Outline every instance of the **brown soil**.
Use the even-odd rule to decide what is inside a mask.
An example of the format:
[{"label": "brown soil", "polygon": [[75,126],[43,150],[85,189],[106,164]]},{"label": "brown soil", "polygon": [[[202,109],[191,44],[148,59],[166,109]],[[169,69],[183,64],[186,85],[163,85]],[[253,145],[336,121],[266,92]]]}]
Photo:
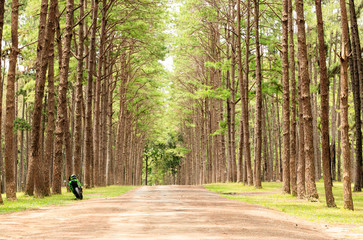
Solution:
[{"label": "brown soil", "polygon": [[[73,204],[59,207],[52,206],[39,209],[0,215],[0,239],[229,239],[309,239],[313,240],[322,239],[343,239],[349,230],[341,229],[301,220],[276,211],[270,210],[260,206],[229,200],[198,186],[155,186],[153,187],[140,187],[119,197],[78,201]],[[363,235],[351,236],[358,239]]]}]

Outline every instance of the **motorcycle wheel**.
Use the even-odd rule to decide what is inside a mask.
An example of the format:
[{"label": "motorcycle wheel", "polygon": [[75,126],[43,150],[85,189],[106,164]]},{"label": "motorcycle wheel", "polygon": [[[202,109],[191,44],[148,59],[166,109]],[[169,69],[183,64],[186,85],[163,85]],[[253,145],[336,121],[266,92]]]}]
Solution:
[{"label": "motorcycle wheel", "polygon": [[83,199],[83,196],[81,190],[77,187],[74,189],[75,191],[76,198],[81,199]]}]

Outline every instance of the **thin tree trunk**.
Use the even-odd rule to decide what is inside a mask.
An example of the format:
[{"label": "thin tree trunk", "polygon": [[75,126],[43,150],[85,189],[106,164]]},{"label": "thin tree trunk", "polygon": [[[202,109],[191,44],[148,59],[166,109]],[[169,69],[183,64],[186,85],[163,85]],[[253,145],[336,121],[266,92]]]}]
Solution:
[{"label": "thin tree trunk", "polygon": [[278,146],[279,142],[278,141],[279,137],[278,128],[276,117],[276,109],[275,105],[276,99],[273,99],[272,102],[272,107],[271,109],[273,122],[273,126],[275,141],[274,140],[275,146],[274,148],[275,152],[275,168],[274,179],[275,181],[279,181],[280,177],[279,172],[280,166],[279,168],[279,163]]},{"label": "thin tree trunk", "polygon": [[[241,48],[241,26],[240,21],[241,23],[241,18],[240,1],[237,1],[237,53],[238,73],[238,78],[240,86],[240,91],[241,97],[242,99],[244,89],[243,88],[243,80],[242,69]],[[237,178],[237,182],[242,182],[243,178],[243,166],[242,168],[243,162],[243,138],[244,134],[243,129],[243,120],[242,115],[241,113],[240,126],[240,133],[239,146],[238,165]],[[241,98],[241,107],[242,107],[241,111],[243,111],[243,101]]]},{"label": "thin tree trunk", "polygon": [[289,45],[289,57],[290,79],[291,105],[291,109],[290,111],[291,115],[290,126],[290,174],[291,194],[295,197],[297,194],[297,185],[296,162],[296,130],[297,126],[296,119],[296,89],[295,66],[295,55],[294,42],[293,19],[292,4],[292,0],[288,0],[288,23]]},{"label": "thin tree trunk", "polygon": [[[313,123],[313,137],[314,149],[315,169],[315,178],[318,182],[321,177],[321,162],[320,141],[319,133],[317,127],[317,118],[318,114],[317,99],[317,93],[312,93],[311,96],[312,115]],[[313,80],[313,84],[317,86],[317,74],[318,76],[317,70],[314,63],[312,61],[311,66],[312,64]],[[316,60],[317,58],[318,52],[317,54],[316,52]]]},{"label": "thin tree trunk", "polygon": [[[337,154],[337,180],[340,181],[341,181],[342,174],[341,173],[341,155],[342,151],[341,146],[341,131],[339,130],[337,134],[338,134]],[[337,111],[340,111],[340,104],[341,86],[341,77],[339,77],[339,84],[337,96],[338,105],[337,107]],[[338,117],[337,126],[341,126],[341,116],[339,113]]]},{"label": "thin tree trunk", "polygon": [[[0,0],[0,89],[0,115],[0,139],[2,139],[2,113],[3,93],[3,81],[4,83],[2,76],[1,64],[2,54],[2,40],[3,32],[4,16],[4,12],[5,12],[4,8],[5,4],[5,0]],[[0,170],[3,175],[3,168],[2,170],[3,164],[2,152],[2,148],[0,145]],[[1,180],[0,182],[0,205],[4,204],[3,203],[3,200],[1,194],[3,190]]]},{"label": "thin tree trunk", "polygon": [[100,48],[99,48],[97,76],[96,80],[95,93],[94,117],[93,140],[94,162],[95,170],[94,168],[95,176],[94,183],[95,181],[95,186],[100,186],[101,180],[100,172],[101,167],[100,148],[100,126],[101,118],[100,114],[101,110],[101,99],[100,101],[101,93],[101,85],[102,69],[104,58],[105,34],[106,16],[106,11],[107,9],[105,4],[106,0],[103,0],[102,16],[101,23]]},{"label": "thin tree trunk", "polygon": [[[337,179],[336,176],[336,161],[337,157],[336,154],[337,150],[336,143],[336,136],[337,122],[336,105],[338,105],[336,99],[336,76],[334,73],[333,80],[333,86],[332,93],[333,91],[332,98],[333,104],[331,110],[331,126],[332,124],[331,131],[332,140],[331,147],[331,164],[330,162],[331,167],[331,171],[332,179],[333,181]],[[337,49],[337,34],[335,34],[335,49]],[[334,54],[334,64],[336,61],[336,54]]]},{"label": "thin tree trunk", "polygon": [[[69,123],[71,120],[71,118],[69,114],[68,115],[67,104],[67,96],[65,99],[65,112],[64,117],[65,115],[64,122],[64,139],[65,149],[66,155],[65,153],[66,161],[66,167],[65,178],[67,179],[72,175],[73,171],[72,151],[72,145],[71,141],[72,137],[71,135]],[[67,186],[67,191],[71,191],[70,190]]]},{"label": "thin tree trunk", "polygon": [[283,170],[283,191],[286,193],[290,193],[290,132],[290,113],[289,104],[290,106],[289,99],[289,70],[288,47],[288,0],[283,0],[282,13],[282,73],[283,95],[283,150],[282,154]]},{"label": "thin tree trunk", "polygon": [[242,89],[244,89],[242,97],[242,108],[243,106],[242,115],[243,120],[244,138],[244,148],[245,166],[247,178],[247,183],[250,187],[253,183],[253,177],[251,163],[250,137],[249,128],[249,118],[248,101],[249,103],[248,94],[249,72],[249,61],[250,49],[249,51],[250,42],[249,44],[250,38],[250,0],[247,0],[246,4],[247,8],[246,37],[246,41],[245,72],[243,84]]},{"label": "thin tree trunk", "polygon": [[266,125],[268,133],[269,153],[269,168],[268,173],[269,171],[269,175],[268,177],[269,181],[273,181],[274,170],[273,166],[274,160],[274,156],[272,144],[272,138],[271,133],[273,129],[273,125],[271,120],[270,122],[269,109],[267,106],[267,102],[266,104],[267,99],[265,99],[265,114],[267,124]]},{"label": "thin tree trunk", "polygon": [[[24,185],[23,181],[24,171],[24,130],[21,130],[20,141],[20,158],[19,175],[19,186],[20,186],[19,190],[22,191],[23,191]],[[24,119],[25,115],[25,97],[23,94],[22,112],[22,119]]]},{"label": "thin tree trunk", "polygon": [[301,84],[300,67],[299,69],[299,82],[298,86],[299,96],[299,125],[299,152],[297,168],[297,196],[300,200],[301,199],[305,198],[306,193],[305,182],[305,161],[304,140],[304,131],[303,110],[302,102],[301,87],[302,82]]}]

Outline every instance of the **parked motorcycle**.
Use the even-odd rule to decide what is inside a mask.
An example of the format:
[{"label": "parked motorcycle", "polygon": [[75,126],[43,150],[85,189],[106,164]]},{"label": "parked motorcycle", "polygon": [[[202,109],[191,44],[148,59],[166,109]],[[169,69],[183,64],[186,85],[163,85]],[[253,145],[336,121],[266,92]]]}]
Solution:
[{"label": "parked motorcycle", "polygon": [[76,175],[74,175],[74,174],[69,177],[69,184],[68,182],[69,188],[74,195],[75,195],[77,199],[83,199],[83,191],[81,185],[81,184],[78,179]]}]

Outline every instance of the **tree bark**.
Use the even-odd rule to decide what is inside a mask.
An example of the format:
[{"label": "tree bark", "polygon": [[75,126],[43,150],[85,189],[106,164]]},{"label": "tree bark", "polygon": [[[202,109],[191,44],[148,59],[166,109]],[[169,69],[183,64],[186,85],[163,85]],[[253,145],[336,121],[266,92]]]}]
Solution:
[{"label": "tree bark", "polygon": [[296,161],[296,130],[297,126],[296,119],[296,89],[295,66],[295,57],[294,40],[293,21],[292,0],[288,0],[288,23],[289,45],[289,57],[290,79],[291,105],[291,109],[290,111],[291,115],[290,126],[290,174],[291,194],[296,197],[297,194],[297,184]]},{"label": "tree bark", "polygon": [[321,4],[321,0],[315,0],[317,23],[318,36],[319,44],[319,54],[320,76],[321,105],[321,122],[322,144],[322,156],[323,166],[324,186],[325,190],[326,202],[328,207],[336,207],[336,206],[332,190],[331,171],[329,161],[329,97],[329,90],[327,72],[325,52],[324,35],[323,21],[322,14]]},{"label": "tree bark", "polygon": [[6,187],[6,198],[11,201],[16,200],[16,183],[14,167],[15,166],[14,151],[14,139],[13,124],[15,116],[15,79],[17,60],[17,56],[19,52],[18,45],[18,23],[19,5],[18,0],[12,0],[11,27],[11,39],[12,45],[10,53],[9,62],[9,67],[7,79],[6,109],[5,132],[5,165]]},{"label": "tree bark", "polygon": [[[4,8],[5,4],[5,0],[0,0],[0,89],[0,114],[0,126],[2,125],[2,113],[3,93],[3,81],[1,72],[2,72],[1,68],[2,50],[2,40],[3,34],[4,14],[5,10]],[[2,169],[3,164],[2,151],[0,146],[0,162],[1,160],[0,167],[0,171],[3,172]],[[0,182],[0,205],[4,204],[3,203],[3,200],[1,195],[2,191],[2,185]],[[0,139],[1,139],[2,133],[2,127],[0,127]]]},{"label": "tree bark", "polygon": [[279,145],[280,141],[279,140],[280,136],[277,116],[278,114],[278,108],[277,104],[278,100],[278,96],[275,96],[272,103],[272,108],[271,108],[274,128],[275,140],[275,175],[274,173],[276,182],[277,181],[280,181],[280,166],[279,161],[280,157],[279,152]]},{"label": "tree bark", "polygon": [[290,113],[289,104],[290,106],[289,99],[289,70],[288,47],[288,0],[283,0],[282,13],[282,73],[283,95],[283,150],[282,154],[283,170],[283,191],[286,193],[290,193],[290,132]]},{"label": "tree bark", "polygon": [[251,163],[250,137],[249,128],[249,118],[248,101],[249,103],[248,94],[249,71],[250,42],[249,44],[250,38],[250,0],[247,0],[246,4],[247,6],[246,34],[246,41],[245,72],[243,84],[244,85],[240,87],[243,89],[243,94],[241,97],[243,102],[242,103],[243,110],[242,111],[243,124],[244,134],[244,150],[245,164],[247,184],[250,186],[253,184],[253,177]]},{"label": "tree bark", "polygon": [[260,47],[259,36],[259,0],[254,0],[255,20],[255,30],[256,52],[256,109],[255,122],[256,120],[255,127],[256,140],[255,153],[255,161],[256,165],[255,174],[256,172],[255,181],[255,188],[262,188],[261,183],[261,159],[262,131],[261,127],[262,109],[262,88],[261,65]]},{"label": "tree bark", "polygon": [[[83,78],[83,71],[84,39],[84,22],[83,20],[79,21],[78,36],[79,39],[78,44],[78,57],[77,66],[76,89],[76,93],[75,116],[75,127],[74,138],[75,136],[74,143],[74,174],[82,176],[82,157],[81,153],[82,145],[82,106],[83,90],[82,86]],[[84,14],[84,5],[85,5],[83,0],[81,0],[81,4],[79,10],[79,18],[81,19]]]},{"label": "tree bark", "polygon": [[[337,134],[338,139],[337,150],[337,180],[340,181],[341,181],[341,155],[342,151],[341,146],[341,131],[339,130]],[[339,77],[339,85],[338,89],[337,98],[338,103],[337,110],[340,111],[340,104],[341,86],[341,77]],[[338,117],[337,126],[341,126],[341,116],[339,113]]]},{"label": "tree bark", "polygon": [[348,111],[348,71],[347,73],[349,59],[348,50],[349,37],[348,34],[348,22],[347,17],[346,4],[345,0],[340,0],[341,16],[342,38],[342,46],[340,59],[341,65],[340,71],[341,81],[340,110],[341,109],[340,115],[341,117],[341,137],[343,164],[343,192],[344,208],[351,210],[354,210],[351,188],[350,160],[349,136]]},{"label": "tree bark", "polygon": [[41,121],[43,101],[45,82],[46,70],[48,62],[49,39],[45,31],[46,26],[46,22],[48,7],[48,0],[42,0],[41,4],[39,28],[38,37],[37,58],[36,65],[36,78],[35,95],[33,115],[32,128],[32,139],[29,160],[28,172],[27,175],[26,194],[33,195],[34,188],[35,186],[35,193],[36,197],[42,197],[46,194],[44,183],[44,178],[42,170],[44,165],[41,162],[41,149],[40,143],[41,125]]},{"label": "tree bark", "polygon": [[73,22],[73,7],[74,3],[73,0],[67,0],[66,5],[66,23],[64,37],[64,42],[62,56],[62,64],[60,70],[60,81],[58,89],[58,98],[57,117],[55,133],[55,149],[54,168],[53,177],[52,190],[54,194],[61,194],[61,189],[62,153],[64,137],[64,131],[66,126],[67,110],[67,101],[66,97],[68,82],[68,76],[70,53],[71,49],[71,45]]},{"label": "tree bark", "polygon": [[50,166],[53,162],[54,140],[55,118],[55,100],[54,77],[54,42],[55,30],[56,12],[58,4],[58,0],[51,0],[50,5],[48,20],[47,30],[47,34],[49,38],[48,66],[48,116],[46,134],[44,162],[44,177],[45,191],[46,189],[45,195],[50,195]]},{"label": "tree bark", "polygon": [[94,0],[92,3],[92,20],[91,37],[90,46],[88,70],[87,81],[87,97],[86,111],[85,134],[85,145],[86,143],[85,152],[85,188],[91,188],[92,184],[92,161],[93,157],[92,151],[93,153],[92,134],[92,96],[93,80],[95,61],[94,61],[96,53],[96,48],[95,43],[97,24],[98,0]]},{"label": "tree bark", "polygon": [[301,82],[300,69],[299,71],[299,85],[298,83],[299,90],[298,88],[299,94],[299,125],[299,152],[297,168],[297,196],[300,200],[301,199],[305,198],[306,193],[305,182],[305,162],[304,141],[304,131],[303,110],[302,104],[301,85],[302,80]]},{"label": "tree bark", "polygon": [[355,155],[356,159],[354,192],[361,192],[363,183],[362,148],[361,111],[363,112],[362,107],[362,91],[363,69],[359,36],[357,20],[354,3],[354,0],[349,0],[350,18],[351,25],[352,47],[352,56],[351,61],[355,67],[353,74],[351,74],[352,87],[353,91],[354,103],[355,116],[356,142]]},{"label": "tree bark", "polygon": [[[238,73],[238,79],[239,81],[241,98],[242,98],[244,89],[243,88],[243,76],[242,69],[241,48],[241,18],[240,1],[237,1],[237,53]],[[244,143],[243,138],[244,134],[243,130],[243,120],[242,115],[241,113],[240,126],[240,133],[239,146],[238,165],[237,178],[237,182],[242,182],[243,178],[243,144]],[[243,104],[243,99],[241,102],[241,107]],[[241,112],[243,111],[243,107],[242,106]]]},{"label": "tree bark", "polygon": [[[333,91],[332,98],[333,104],[331,110],[331,126],[332,124],[331,130],[331,134],[332,138],[331,143],[331,163],[330,161],[331,169],[332,181],[336,180],[336,158],[337,160],[336,154],[337,150],[336,145],[336,138],[337,120],[336,105],[338,105],[336,99],[336,76],[334,73],[333,80],[333,86],[332,93]],[[337,49],[337,32],[335,35],[334,46],[335,44],[335,49]],[[336,60],[336,54],[334,54],[334,59],[333,61],[335,64]],[[330,59],[329,57],[329,63],[330,61],[331,57]]]},{"label": "tree bark", "polygon": [[103,0],[102,16],[101,23],[100,45],[99,50],[98,59],[96,84],[95,95],[94,115],[93,142],[94,158],[95,173],[95,177],[94,181],[96,187],[101,185],[101,161],[100,154],[101,154],[100,147],[101,149],[100,142],[101,144],[100,137],[100,124],[101,118],[100,114],[101,110],[101,86],[102,68],[104,59],[104,47],[106,38],[105,37],[106,17],[106,13],[107,9],[105,4],[106,0]]},{"label": "tree bark", "polygon": [[298,32],[298,41],[299,57],[301,77],[301,89],[303,110],[304,126],[304,148],[306,163],[306,172],[307,194],[307,198],[312,201],[319,198],[317,191],[315,183],[314,168],[314,157],[313,134],[312,111],[311,107],[310,96],[310,82],[308,70],[307,50],[306,45],[305,26],[303,2],[302,0],[296,0],[296,5]]}]

